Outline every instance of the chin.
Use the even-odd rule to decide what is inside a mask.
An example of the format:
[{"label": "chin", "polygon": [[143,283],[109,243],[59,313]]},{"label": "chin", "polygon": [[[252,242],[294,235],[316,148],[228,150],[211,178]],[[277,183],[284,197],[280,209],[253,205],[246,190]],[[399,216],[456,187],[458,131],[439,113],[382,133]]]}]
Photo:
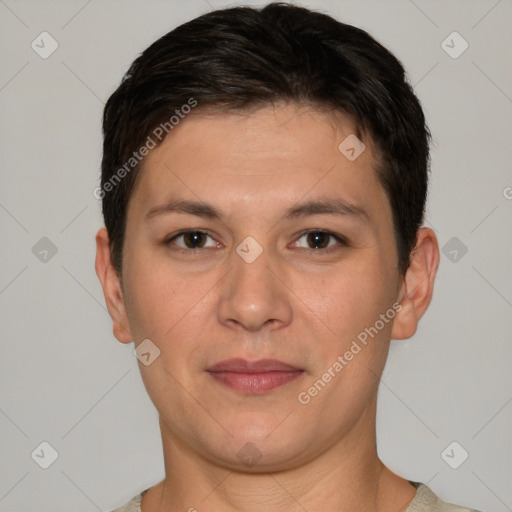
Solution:
[{"label": "chin", "polygon": [[306,449],[312,445],[312,439],[307,439],[307,431],[297,425],[286,424],[282,416],[278,421],[274,415],[262,413],[258,414],[254,413],[239,416],[229,424],[225,423],[227,432],[223,431],[223,440],[212,444],[212,437],[208,436],[205,440],[206,445],[202,451],[209,453],[209,457],[217,463],[231,470],[253,472],[266,472],[287,469],[304,462]]}]

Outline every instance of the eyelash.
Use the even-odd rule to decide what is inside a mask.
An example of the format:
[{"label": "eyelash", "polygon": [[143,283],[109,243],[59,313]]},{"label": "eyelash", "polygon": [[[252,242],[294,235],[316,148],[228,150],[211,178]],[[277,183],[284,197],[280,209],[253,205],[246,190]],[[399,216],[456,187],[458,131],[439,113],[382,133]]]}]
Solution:
[{"label": "eyelash", "polygon": [[[313,229],[301,233],[297,240],[299,240],[306,235],[314,233],[326,235],[334,239],[343,247],[348,247],[349,245],[348,240],[342,236],[325,230]],[[184,235],[192,233],[196,233],[207,236],[213,239],[214,238],[205,231],[198,229],[187,229],[179,232],[171,237],[164,240],[164,245],[169,246],[178,238]],[[340,248],[341,247],[335,247],[319,248],[307,248],[305,249],[317,253],[329,253]],[[200,247],[196,248],[190,248],[178,247],[175,251],[186,253],[195,252],[201,249],[211,249],[211,247],[203,248]]]}]

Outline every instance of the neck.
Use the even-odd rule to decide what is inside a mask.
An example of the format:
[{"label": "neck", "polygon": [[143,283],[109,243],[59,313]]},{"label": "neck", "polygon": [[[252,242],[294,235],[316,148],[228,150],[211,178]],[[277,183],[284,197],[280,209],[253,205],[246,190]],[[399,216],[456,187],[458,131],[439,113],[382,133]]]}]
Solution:
[{"label": "neck", "polygon": [[261,512],[303,512],[307,510],[334,510],[341,512],[357,510],[361,512],[397,512],[405,510],[417,491],[410,483],[391,472],[378,458],[375,437],[375,421],[368,420],[376,415],[370,408],[350,431],[336,441],[324,452],[308,463],[278,471],[262,473],[232,470],[213,463],[177,440],[161,420],[161,426],[166,476],[164,480],[149,490],[142,500],[142,512],[161,512],[214,510],[220,512]]}]

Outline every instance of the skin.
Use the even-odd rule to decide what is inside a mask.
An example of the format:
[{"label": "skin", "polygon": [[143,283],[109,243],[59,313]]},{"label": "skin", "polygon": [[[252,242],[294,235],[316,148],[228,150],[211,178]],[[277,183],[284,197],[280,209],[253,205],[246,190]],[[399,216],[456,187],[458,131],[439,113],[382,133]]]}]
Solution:
[{"label": "skin", "polygon": [[[376,451],[375,418],[378,383],[386,362],[390,340],[410,338],[431,300],[440,251],[433,230],[420,228],[412,262],[405,276],[399,274],[390,203],[374,172],[375,154],[371,141],[365,138],[366,150],[352,162],[337,147],[355,129],[349,118],[301,106],[280,104],[243,114],[190,115],[148,156],[128,207],[122,281],[112,266],[106,229],[98,230],[96,268],[113,323],[114,336],[121,342],[138,344],[148,337],[162,352],[148,367],[138,362],[146,390],[159,413],[166,477],[142,498],[142,512],[195,510],[236,511],[404,511],[416,493],[414,486],[384,466]],[[213,379],[205,369],[232,356],[252,360],[274,358],[305,370],[298,379],[264,394],[249,395],[227,388]],[[306,406],[298,401],[299,393],[307,390],[348,350],[358,334],[374,324],[397,301],[403,307]],[[286,209],[320,197],[337,198],[358,206],[366,215],[317,214],[293,219],[283,217]],[[221,221],[172,211],[144,219],[148,211],[174,197],[208,203],[224,213]],[[263,252],[249,264],[235,250],[248,235],[255,239]],[[249,467],[236,455],[249,441],[261,458]],[[305,232],[322,230],[347,238],[347,246],[328,236],[310,240]],[[206,231],[199,239],[180,237],[164,243],[185,228]]]}]

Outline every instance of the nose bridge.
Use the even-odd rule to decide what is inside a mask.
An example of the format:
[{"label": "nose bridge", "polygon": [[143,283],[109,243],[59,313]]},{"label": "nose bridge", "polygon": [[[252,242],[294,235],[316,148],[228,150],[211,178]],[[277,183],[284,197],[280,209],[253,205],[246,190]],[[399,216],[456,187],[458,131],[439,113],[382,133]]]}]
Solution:
[{"label": "nose bridge", "polygon": [[249,236],[244,239],[236,248],[231,255],[231,264],[233,268],[228,274],[223,284],[218,313],[220,323],[240,325],[249,330],[257,330],[268,323],[285,324],[289,322],[291,317],[290,304],[286,293],[286,289],[276,275],[279,262],[272,256],[272,251],[265,248],[253,237]]}]

